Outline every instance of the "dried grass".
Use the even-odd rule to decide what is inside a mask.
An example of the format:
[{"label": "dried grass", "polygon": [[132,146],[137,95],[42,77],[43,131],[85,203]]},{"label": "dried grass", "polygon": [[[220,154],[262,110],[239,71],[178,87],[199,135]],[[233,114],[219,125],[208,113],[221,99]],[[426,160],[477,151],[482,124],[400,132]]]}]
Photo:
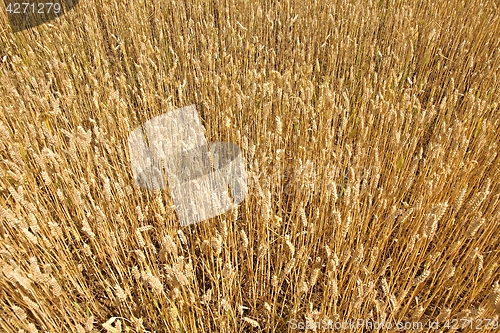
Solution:
[{"label": "dried grass", "polygon": [[[233,1],[225,2],[132,0],[126,3],[83,0],[70,13],[48,24],[12,35],[9,30],[0,30],[0,312],[0,332],[193,332],[281,332],[289,329],[288,320],[357,319],[385,321],[500,317],[499,258],[500,135],[499,84],[500,15],[494,1],[314,1]],[[246,162],[250,189],[244,202],[227,214],[179,230],[169,191],[149,191],[133,185],[126,138],[137,125],[168,110],[196,103],[209,141],[229,141],[241,146]],[[2,11],[0,26],[7,27],[7,17]]]}]

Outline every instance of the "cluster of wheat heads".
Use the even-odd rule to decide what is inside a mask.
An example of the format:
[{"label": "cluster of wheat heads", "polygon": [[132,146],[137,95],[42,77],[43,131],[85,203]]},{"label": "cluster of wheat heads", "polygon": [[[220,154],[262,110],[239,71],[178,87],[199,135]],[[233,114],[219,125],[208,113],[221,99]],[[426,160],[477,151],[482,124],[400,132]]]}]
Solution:
[{"label": "cluster of wheat heads", "polygon": [[[83,0],[69,13],[44,25],[11,35],[5,13],[0,14],[0,163],[0,332],[291,332],[290,321],[350,320],[409,321],[496,318],[500,315],[499,165],[499,116],[500,20],[495,1],[294,1],[117,1]],[[241,205],[218,217],[180,229],[169,191],[148,191],[133,184],[126,139],[131,130],[152,117],[189,104],[197,104],[209,141],[228,141],[240,145],[247,165],[249,193]]]}]

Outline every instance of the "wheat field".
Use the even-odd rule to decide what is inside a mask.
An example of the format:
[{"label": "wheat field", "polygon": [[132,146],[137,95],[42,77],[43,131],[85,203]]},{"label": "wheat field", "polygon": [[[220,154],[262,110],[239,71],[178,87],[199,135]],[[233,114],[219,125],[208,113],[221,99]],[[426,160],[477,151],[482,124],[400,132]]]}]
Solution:
[{"label": "wheat field", "polygon": [[[0,332],[265,332],[326,331],[315,323],[355,320],[412,324],[439,321],[439,330],[415,326],[398,331],[472,332],[496,330],[500,313],[500,158],[498,154],[500,142],[500,11],[495,1],[479,0],[432,1],[428,0],[240,1],[117,1],[83,0],[65,15],[34,28],[13,34],[4,8],[0,16]],[[248,194],[242,203],[223,215],[181,228],[168,190],[147,190],[134,185],[126,139],[132,130],[152,117],[195,103],[209,141],[227,141],[241,146],[248,178]],[[390,329],[361,326],[339,329],[348,332],[384,332]]]}]

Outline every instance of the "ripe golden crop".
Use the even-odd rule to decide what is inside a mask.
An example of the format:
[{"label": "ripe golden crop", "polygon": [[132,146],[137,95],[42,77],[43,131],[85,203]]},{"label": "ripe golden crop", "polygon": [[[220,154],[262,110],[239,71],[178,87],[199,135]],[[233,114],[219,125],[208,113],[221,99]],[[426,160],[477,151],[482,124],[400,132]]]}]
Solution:
[{"label": "ripe golden crop", "polygon": [[[0,332],[287,332],[316,323],[358,321],[425,324],[437,320],[442,331],[453,331],[455,322],[465,331],[477,328],[494,331],[500,315],[499,261],[500,137],[500,15],[497,3],[484,0],[340,1],[116,1],[82,0],[70,12],[38,27],[13,33],[3,6],[0,16],[0,294]],[[168,191],[142,189],[134,184],[126,138],[133,129],[155,116],[196,103],[209,141],[228,141],[241,147],[248,176],[248,194],[241,204],[221,216],[181,228]],[[345,331],[363,332],[369,329],[358,325]]]}]

